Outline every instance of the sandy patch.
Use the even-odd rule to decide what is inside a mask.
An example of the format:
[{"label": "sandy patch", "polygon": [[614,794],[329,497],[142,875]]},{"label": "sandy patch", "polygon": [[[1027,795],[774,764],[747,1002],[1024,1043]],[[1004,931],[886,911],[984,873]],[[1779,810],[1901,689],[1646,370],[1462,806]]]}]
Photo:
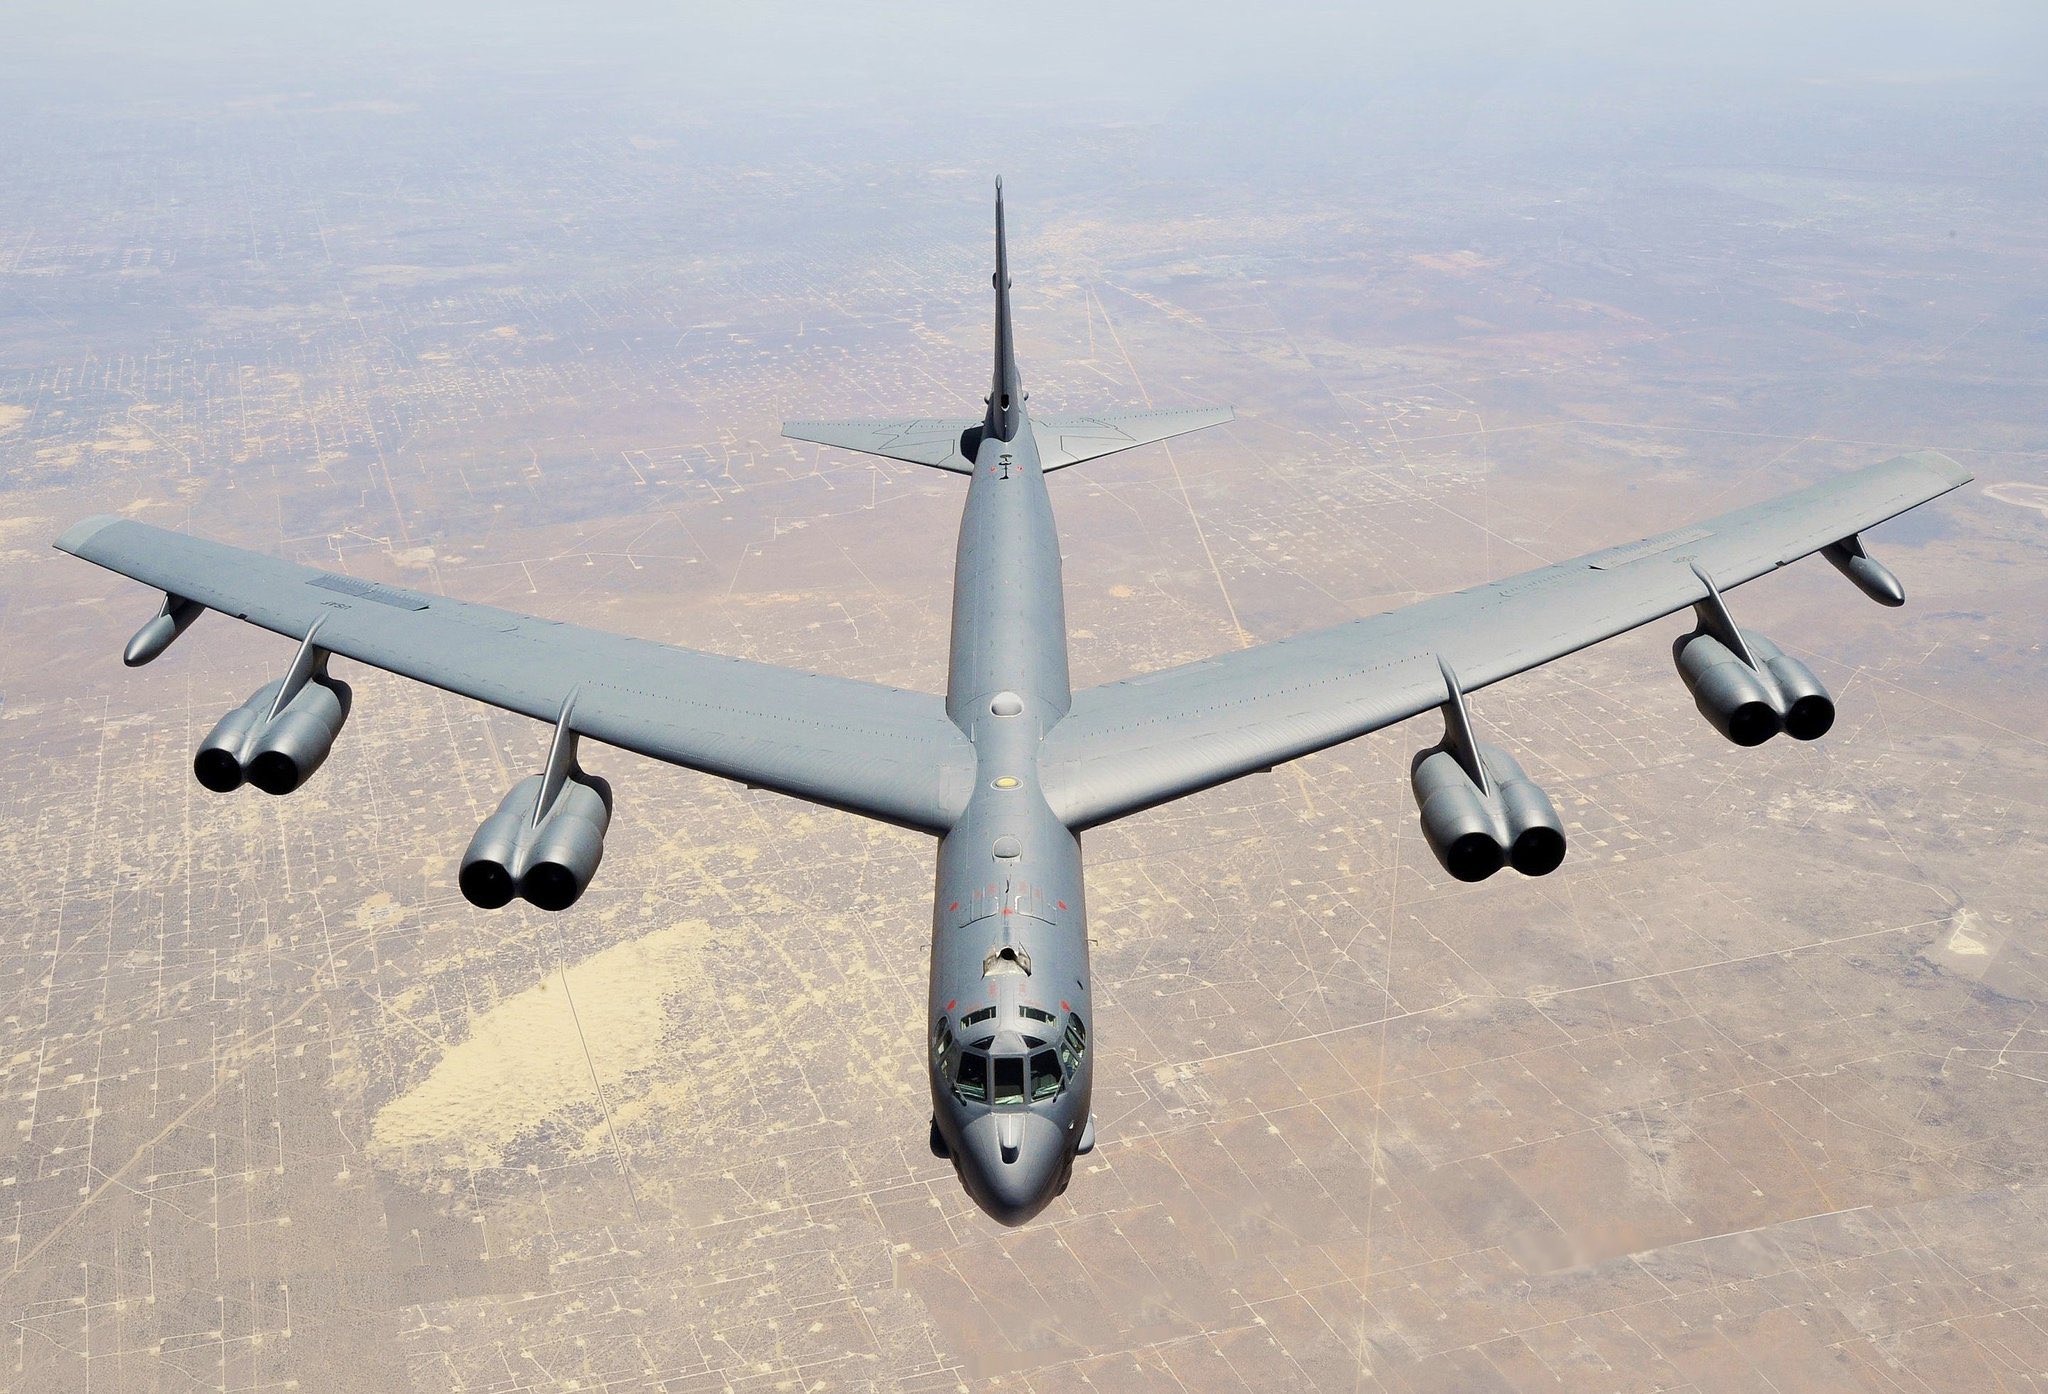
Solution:
[{"label": "sandy patch", "polygon": [[2048,486],[2019,482],[2006,482],[1987,487],[1983,492],[1987,497],[2016,506],[2034,510],[2048,517]]},{"label": "sandy patch", "polygon": [[1921,956],[1948,972],[1973,981],[1984,982],[1989,974],[1996,973],[2008,932],[1973,909],[1960,907],[1946,927],[1920,951]]},{"label": "sandy patch", "polygon": [[597,1108],[591,1072],[616,1096],[625,1077],[662,1061],[668,998],[700,982],[707,925],[692,921],[610,948],[566,969],[568,996],[559,973],[504,1001],[474,1020],[469,1037],[449,1048],[423,1081],[379,1110],[372,1123],[371,1146],[377,1152],[428,1149],[420,1160],[438,1164],[451,1160],[481,1167],[503,1166],[514,1143],[555,1116],[575,1107]]},{"label": "sandy patch", "polygon": [[1490,258],[1471,250],[1460,250],[1451,252],[1414,254],[1411,259],[1414,263],[1425,268],[1454,275],[1467,275],[1497,267],[1502,263],[1498,259]]},{"label": "sandy patch", "polygon": [[137,454],[146,453],[156,448],[155,440],[145,431],[131,424],[123,422],[109,424],[103,436],[90,442],[89,448],[96,452],[120,454]]}]

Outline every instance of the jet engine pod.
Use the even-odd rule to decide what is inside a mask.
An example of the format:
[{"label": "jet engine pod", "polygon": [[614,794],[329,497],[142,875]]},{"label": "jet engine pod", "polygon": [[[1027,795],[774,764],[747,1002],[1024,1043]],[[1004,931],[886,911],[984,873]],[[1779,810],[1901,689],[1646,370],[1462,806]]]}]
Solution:
[{"label": "jet engine pod", "polygon": [[281,711],[255,734],[242,765],[249,783],[271,795],[284,795],[299,789],[326,760],[353,704],[351,687],[339,680],[323,676],[310,679]]},{"label": "jet engine pod", "polygon": [[[1567,844],[1562,824],[1551,802],[1543,790],[1525,777],[1505,780],[1496,769],[1496,794],[1512,837],[1507,858],[1515,870],[1527,876],[1544,876],[1557,869],[1564,859]],[[1498,752],[1489,752],[1489,764],[1496,758],[1507,759]],[[1522,773],[1509,759],[1508,763],[1518,777]]]},{"label": "jet engine pod", "polygon": [[1739,746],[1752,747],[1766,742],[1784,728],[1775,690],[1720,640],[1700,631],[1680,638],[1674,646],[1674,661],[1701,714],[1726,738]]},{"label": "jet engine pod", "polygon": [[226,713],[216,724],[195,753],[193,764],[195,777],[204,787],[218,793],[230,793],[246,781],[242,758],[252,733],[264,724],[282,686],[281,681],[265,685],[242,704]]},{"label": "jet engine pod", "polygon": [[525,869],[520,880],[520,895],[542,910],[559,911],[570,908],[587,888],[603,857],[603,839],[610,820],[610,790],[604,782],[589,776],[570,777],[528,846]]},{"label": "jet engine pod", "polygon": [[1462,882],[1481,882],[1504,866],[1507,857],[1494,809],[1450,750],[1421,753],[1411,770],[1411,781],[1420,812],[1422,830],[1430,850],[1447,872]]},{"label": "jet engine pod", "polygon": [[347,683],[321,675],[308,679],[281,711],[271,715],[285,680],[268,683],[217,723],[194,755],[194,775],[203,786],[216,792],[231,792],[247,782],[275,796],[290,793],[303,785],[325,760],[350,711],[353,696]]},{"label": "jet engine pod", "polygon": [[1524,875],[1541,876],[1555,870],[1563,860],[1567,844],[1561,822],[1544,790],[1529,780],[1517,762],[1500,748],[1480,743],[1477,748],[1490,788],[1481,789],[1452,750],[1440,748],[1418,754],[1411,775],[1426,841],[1443,868],[1460,881],[1478,882],[1509,864]]},{"label": "jet engine pod", "polygon": [[1781,699],[1782,725],[1786,733],[1802,741],[1816,740],[1831,728],[1836,712],[1831,697],[1817,678],[1805,664],[1782,653],[1772,641],[1761,635],[1745,635],[1749,647],[1769,676]]},{"label": "jet engine pod", "polygon": [[1832,728],[1836,709],[1825,688],[1805,664],[1787,656],[1767,637],[1744,630],[1740,639],[1757,662],[1755,668],[1713,635],[1697,631],[1675,641],[1673,660],[1703,716],[1730,741],[1745,747],[1760,745],[1782,731],[1804,741],[1815,740]]},{"label": "jet engine pod", "polygon": [[509,903],[516,895],[522,838],[531,825],[534,806],[544,780],[536,774],[521,780],[502,800],[497,810],[480,825],[461,860],[457,881],[465,898],[480,909],[498,909]]},{"label": "jet engine pod", "polygon": [[518,895],[542,910],[561,911],[573,905],[587,888],[603,857],[603,841],[611,815],[611,793],[608,782],[577,770],[568,774],[547,808],[536,817],[536,806],[547,784],[543,776],[529,776],[518,783],[474,835],[460,865],[458,883],[466,899],[483,910],[501,908]]}]

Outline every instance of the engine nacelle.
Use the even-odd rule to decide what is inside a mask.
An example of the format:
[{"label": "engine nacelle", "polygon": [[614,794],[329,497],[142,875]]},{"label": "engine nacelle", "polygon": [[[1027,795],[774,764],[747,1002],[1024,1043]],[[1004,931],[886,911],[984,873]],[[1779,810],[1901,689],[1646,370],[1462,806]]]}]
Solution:
[{"label": "engine nacelle", "polygon": [[1410,772],[1425,839],[1440,864],[1456,879],[1470,883],[1484,880],[1506,864],[1531,877],[1545,875],[1560,866],[1567,846],[1561,822],[1545,792],[1530,780],[1511,756],[1494,746],[1479,744],[1477,748],[1492,790],[1477,785],[1454,753],[1444,748],[1419,753]]},{"label": "engine nacelle", "polygon": [[457,880],[466,899],[481,909],[499,909],[518,895],[542,910],[565,911],[581,897],[601,863],[612,807],[611,789],[605,780],[576,770],[569,773],[546,810],[536,819],[535,810],[546,783],[544,776],[530,776],[518,782],[476,832],[462,860]]},{"label": "engine nacelle", "polygon": [[1677,669],[1703,716],[1730,741],[1745,748],[1759,745],[1783,731],[1801,740],[1813,740],[1824,734],[1833,724],[1836,709],[1824,687],[1805,664],[1788,657],[1763,635],[1745,631],[1741,638],[1757,661],[1754,668],[1719,639],[1700,630],[1676,640],[1673,653]]},{"label": "engine nacelle", "polygon": [[247,782],[272,795],[289,794],[302,786],[327,758],[353,706],[349,684],[322,674],[308,678],[282,709],[272,714],[285,680],[268,683],[218,722],[194,754],[194,775],[203,786],[216,792],[231,792]]},{"label": "engine nacelle", "polygon": [[1749,647],[1768,673],[1780,699],[1783,730],[1796,739],[1806,741],[1817,739],[1831,729],[1837,711],[1827,690],[1804,663],[1786,655],[1765,636],[1745,635]]}]

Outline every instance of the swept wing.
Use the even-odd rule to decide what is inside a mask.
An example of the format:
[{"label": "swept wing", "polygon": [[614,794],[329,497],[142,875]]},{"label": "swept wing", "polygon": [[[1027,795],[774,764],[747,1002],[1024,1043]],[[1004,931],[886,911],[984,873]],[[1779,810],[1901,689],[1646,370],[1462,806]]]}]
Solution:
[{"label": "swept wing", "polygon": [[1703,574],[1722,591],[1768,573],[1969,482],[1970,473],[1939,453],[1925,452],[1886,461],[1712,520],[1368,618],[1083,691],[1045,739],[1040,761],[1054,813],[1075,829],[1096,825],[1352,739],[1447,703],[1446,666],[1468,692],[1704,601]]},{"label": "swept wing", "polygon": [[319,625],[315,641],[324,650],[552,724],[573,694],[576,733],[663,761],[912,828],[940,833],[950,826],[973,780],[973,748],[949,720],[939,697],[663,645],[330,573],[130,520],[102,516],[78,523],[58,540],[58,548],[176,596],[297,640]]}]

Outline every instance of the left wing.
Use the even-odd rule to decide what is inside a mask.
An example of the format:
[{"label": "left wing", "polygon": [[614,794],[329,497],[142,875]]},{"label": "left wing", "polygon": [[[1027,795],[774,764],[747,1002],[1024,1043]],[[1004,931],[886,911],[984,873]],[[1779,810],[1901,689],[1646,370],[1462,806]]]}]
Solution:
[{"label": "left wing", "polygon": [[[1093,826],[1288,761],[1458,700],[1448,689],[1452,673],[1460,692],[1471,691],[1694,605],[1720,606],[1717,594],[1822,549],[1861,587],[1892,604],[1904,599],[1890,575],[1862,554],[1856,533],[1969,482],[1972,475],[1943,455],[1927,452],[1896,458],[1697,525],[1368,618],[1076,693],[1069,714],[1047,733],[1041,751],[1041,769],[1053,811],[1071,828]],[[1767,665],[1775,650],[1730,636],[1743,658]],[[1465,761],[1485,781],[1477,756]]]},{"label": "left wing", "polygon": [[[663,645],[322,571],[134,521],[104,516],[81,521],[58,540],[57,547],[183,600],[301,641],[309,651],[329,652],[550,723],[560,720],[573,697],[573,732],[667,762],[938,835],[949,829],[973,784],[973,749],[934,696]],[[131,662],[145,662],[174,637],[169,601],[158,642],[131,649]]]}]

